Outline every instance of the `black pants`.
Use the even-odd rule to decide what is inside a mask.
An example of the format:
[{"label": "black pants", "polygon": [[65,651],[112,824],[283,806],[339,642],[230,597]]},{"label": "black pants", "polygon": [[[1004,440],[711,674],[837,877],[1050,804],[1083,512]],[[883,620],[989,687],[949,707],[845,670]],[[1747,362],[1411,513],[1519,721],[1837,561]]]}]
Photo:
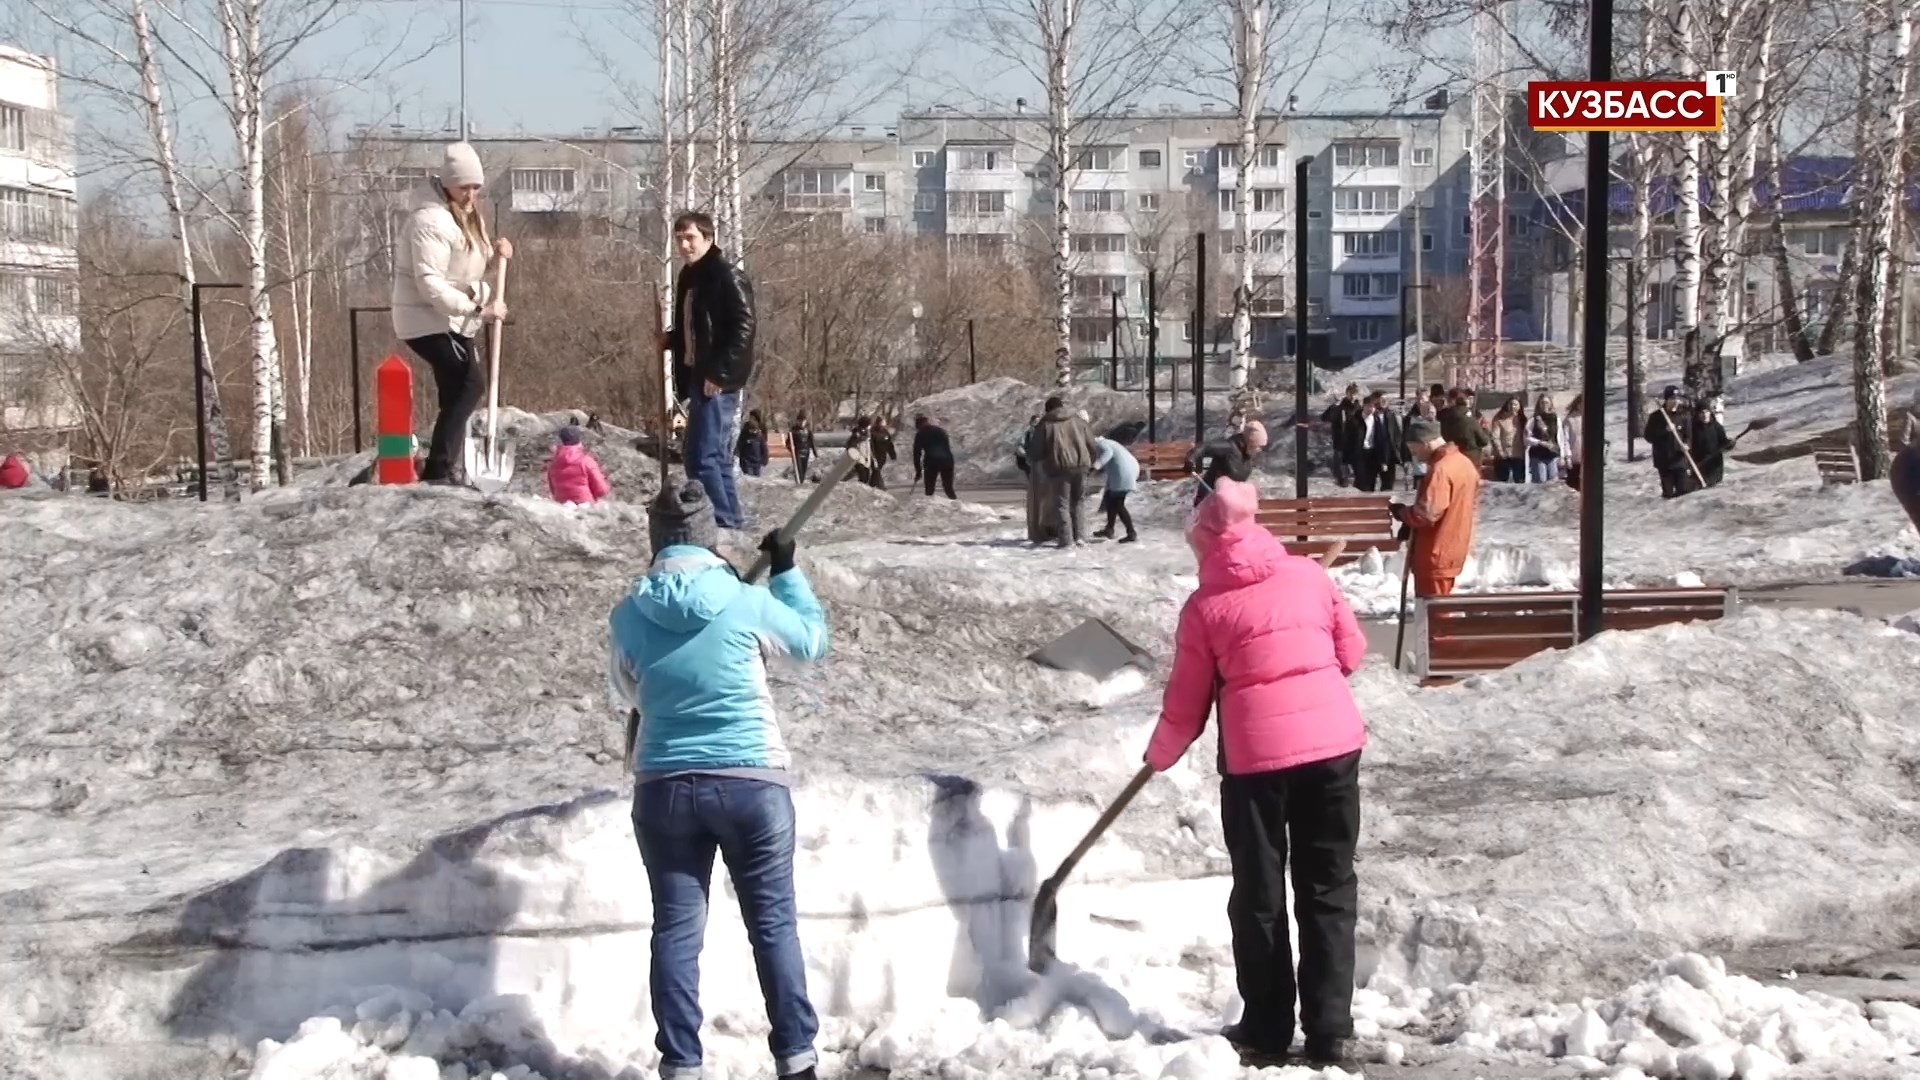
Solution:
[{"label": "black pants", "polygon": [[886,490],[886,484],[884,474],[884,464],[877,463],[868,471],[866,481],[870,487],[880,490]]},{"label": "black pants", "polygon": [[940,483],[946,497],[951,500],[957,500],[953,481],[955,465],[952,460],[934,460],[930,459],[923,462],[923,477],[925,494],[930,497],[935,494],[936,480]]},{"label": "black pants", "polygon": [[1570,463],[1564,469],[1564,480],[1569,487],[1576,491],[1580,491],[1581,481],[1581,466],[1577,463]]},{"label": "black pants", "polygon": [[1371,493],[1377,490],[1381,471],[1380,466],[1372,460],[1361,458],[1352,463],[1356,489]]},{"label": "black pants", "polygon": [[1126,505],[1129,492],[1105,491],[1100,506],[1100,511],[1106,514],[1106,523],[1104,528],[1098,535],[1112,537],[1117,522],[1125,527],[1125,535],[1131,538],[1137,535],[1133,521]]},{"label": "black pants", "polygon": [[464,446],[471,417],[486,390],[484,373],[476,353],[474,340],[449,333],[406,340],[406,345],[431,369],[436,386],[438,413],[428,444],[428,452],[421,480],[441,480],[464,475]]},{"label": "black pants", "polygon": [[797,455],[793,458],[796,482],[804,484],[807,480],[810,457],[806,455]]},{"label": "black pants", "polygon": [[[1351,1038],[1358,886],[1353,862],[1360,824],[1359,751],[1345,756],[1260,774],[1223,777],[1221,795],[1224,836],[1232,861],[1233,884],[1228,907],[1239,991],[1247,1006],[1240,1028],[1253,1049],[1278,1053],[1292,1045],[1296,997],[1301,1025],[1307,1038]],[[1289,862],[1300,936],[1298,978],[1293,966],[1285,911]]]},{"label": "black pants", "polygon": [[1661,493],[1663,498],[1673,498],[1685,493],[1686,472],[1683,465],[1682,469],[1664,468],[1659,470],[1661,485]]}]

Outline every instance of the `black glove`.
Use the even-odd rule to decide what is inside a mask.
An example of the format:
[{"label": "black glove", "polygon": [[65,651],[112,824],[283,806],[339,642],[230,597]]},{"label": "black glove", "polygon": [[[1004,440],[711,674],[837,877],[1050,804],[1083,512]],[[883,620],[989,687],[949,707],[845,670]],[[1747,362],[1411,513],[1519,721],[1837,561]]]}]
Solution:
[{"label": "black glove", "polygon": [[1397,534],[1400,542],[1404,543],[1408,541],[1412,538],[1413,530],[1411,524],[1402,524]]},{"label": "black glove", "polygon": [[767,534],[759,546],[760,550],[770,554],[770,570],[773,577],[795,568],[796,543],[790,539],[783,540],[777,528]]},{"label": "black glove", "polygon": [[1396,521],[1404,521],[1407,510],[1407,506],[1404,504],[1389,502],[1389,511],[1392,518]]}]

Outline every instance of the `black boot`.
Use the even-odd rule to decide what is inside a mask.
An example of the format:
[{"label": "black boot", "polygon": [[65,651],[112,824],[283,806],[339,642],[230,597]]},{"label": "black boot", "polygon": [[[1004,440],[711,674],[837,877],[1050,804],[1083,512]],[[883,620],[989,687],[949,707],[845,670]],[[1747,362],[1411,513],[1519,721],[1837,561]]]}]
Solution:
[{"label": "black boot", "polygon": [[779,1078],[779,1080],[817,1080],[817,1073],[814,1067],[810,1066],[798,1072],[784,1075]]},{"label": "black boot", "polygon": [[1228,1025],[1221,1033],[1238,1052],[1243,1067],[1255,1069],[1285,1066],[1290,1061],[1290,1047],[1277,1048],[1258,1045],[1243,1031],[1242,1025]]},{"label": "black boot", "polygon": [[1353,1055],[1350,1039],[1309,1036],[1304,1044],[1304,1056],[1308,1063],[1318,1068],[1337,1067],[1350,1072],[1359,1071],[1359,1065]]}]

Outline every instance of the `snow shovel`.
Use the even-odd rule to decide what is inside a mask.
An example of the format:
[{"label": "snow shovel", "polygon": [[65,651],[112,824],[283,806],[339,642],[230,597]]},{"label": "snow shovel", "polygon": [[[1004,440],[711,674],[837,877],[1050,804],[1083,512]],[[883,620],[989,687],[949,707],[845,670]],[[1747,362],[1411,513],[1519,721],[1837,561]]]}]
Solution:
[{"label": "snow shovel", "polygon": [[[498,438],[498,407],[500,362],[503,325],[495,322],[488,333],[489,357],[487,434],[484,446],[478,444],[469,436],[466,445],[466,462],[469,481],[482,493],[493,494],[504,489],[512,478],[514,467],[514,454],[511,446],[501,447]],[[497,259],[491,299],[504,303],[506,260]]]},{"label": "snow shovel", "polygon": [[1736,443],[1752,431],[1764,430],[1773,426],[1778,422],[1778,417],[1763,417],[1749,422],[1738,435],[1733,436],[1731,442]]},{"label": "snow shovel", "polygon": [[[850,446],[847,451],[828,472],[808,497],[779,530],[782,540],[790,540],[796,536],[825,500],[837,484],[852,472],[855,467],[866,464],[869,460],[868,450],[860,446]],[[628,770],[632,770],[640,717],[638,711],[630,711],[627,718],[625,758]],[[770,569],[771,554],[762,550],[742,579],[750,586]]]},{"label": "snow shovel", "polygon": [[1028,968],[1035,973],[1043,973],[1057,961],[1056,943],[1058,911],[1057,894],[1065,879],[1155,773],[1151,766],[1142,766],[1050,878],[1041,885],[1035,896],[1030,924]]}]

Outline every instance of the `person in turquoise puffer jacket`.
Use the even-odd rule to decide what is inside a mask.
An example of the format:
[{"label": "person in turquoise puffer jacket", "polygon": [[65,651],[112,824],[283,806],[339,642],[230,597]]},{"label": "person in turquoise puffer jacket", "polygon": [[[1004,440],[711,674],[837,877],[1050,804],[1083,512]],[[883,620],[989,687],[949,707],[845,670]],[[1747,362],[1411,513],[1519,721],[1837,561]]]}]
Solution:
[{"label": "person in turquoise puffer jacket", "polygon": [[638,711],[633,819],[654,905],[649,985],[663,1080],[699,1077],[703,1062],[698,968],[715,854],[723,858],[739,899],[770,1021],[769,1045],[781,1080],[815,1080],[817,1018],[808,996],[805,961],[798,936],[793,871],[796,831],[791,765],[774,710],[766,660],[777,655],[813,662],[823,657],[829,644],[824,612],[794,560],[794,544],[770,532],[760,546],[771,555],[772,574],[766,590],[749,585],[714,549],[718,533],[704,487],[691,481],[663,492],[648,508],[654,563],[611,614],[609,676],[613,700],[623,716]]},{"label": "person in turquoise puffer jacket", "polygon": [[1100,510],[1106,514],[1106,526],[1092,535],[1106,539],[1112,539],[1117,519],[1126,531],[1121,543],[1135,543],[1138,538],[1131,516],[1125,505],[1127,497],[1137,486],[1139,464],[1128,449],[1111,438],[1099,437],[1094,440],[1095,455],[1092,465],[1093,471],[1104,473],[1104,489]]}]

